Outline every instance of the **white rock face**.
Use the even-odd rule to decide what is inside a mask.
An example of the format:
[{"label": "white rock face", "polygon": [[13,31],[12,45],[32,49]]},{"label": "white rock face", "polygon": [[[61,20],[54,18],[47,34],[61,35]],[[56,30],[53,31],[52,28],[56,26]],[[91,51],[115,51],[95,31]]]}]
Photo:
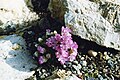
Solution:
[{"label": "white rock face", "polygon": [[[49,7],[53,15],[61,20],[58,16],[61,16],[61,14],[64,13],[62,16],[63,16],[65,21],[65,25],[69,27],[73,30],[73,34],[78,35],[85,39],[96,42],[97,44],[102,45],[108,47],[114,48],[120,50],[120,35],[119,31],[120,27],[119,28],[120,22],[120,2],[116,2],[118,1],[116,0],[114,2],[111,0],[107,1],[109,0],[56,0],[57,1],[61,2],[61,3],[61,7],[59,7],[60,5],[56,4],[52,5],[52,4],[55,0],[51,0]],[[58,12],[57,11],[58,8],[63,8],[62,9],[63,10],[62,12]],[[54,13],[55,12],[57,12],[57,17]],[[65,6],[62,7],[62,4],[63,5]],[[117,30],[117,31],[115,30],[116,28]],[[116,27],[117,25],[117,29]]]},{"label": "white rock face", "polygon": [[[29,23],[30,22],[38,19],[38,16],[36,15],[37,14],[31,11],[30,10],[27,6],[27,3],[31,1],[29,0],[0,0],[0,25],[3,24],[8,23],[6,22],[11,21],[14,23],[12,24],[16,24],[18,25],[15,27],[19,28],[20,27],[25,28],[22,26],[27,26]],[[1,25],[0,28],[2,28]]]},{"label": "white rock face", "polygon": [[15,35],[9,35],[11,36],[6,36],[0,37],[0,79],[3,80],[23,80],[33,75],[34,71],[30,71],[31,68],[35,68],[37,66],[34,64],[34,60],[33,62],[32,58],[29,53],[26,49],[25,42],[23,38],[19,36]]}]

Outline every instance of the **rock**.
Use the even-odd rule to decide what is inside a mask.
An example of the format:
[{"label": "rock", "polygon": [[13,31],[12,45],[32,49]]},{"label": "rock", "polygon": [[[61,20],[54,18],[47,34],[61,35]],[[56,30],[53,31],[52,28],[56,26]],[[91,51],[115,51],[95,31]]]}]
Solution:
[{"label": "rock", "polygon": [[72,66],[77,72],[77,74],[80,74],[80,71],[81,67],[80,66],[72,65]]},{"label": "rock", "polygon": [[62,79],[63,79],[71,74],[72,73],[68,73],[66,70],[61,70],[59,69],[57,73],[58,77]]},{"label": "rock", "polygon": [[[26,0],[26,3],[25,0],[11,0],[13,1],[7,0],[1,0],[0,3],[1,4],[0,7],[0,28],[3,29],[4,34],[6,31],[9,32],[7,31],[9,30],[5,30],[9,27],[4,25],[4,24],[8,24],[8,22],[12,22],[15,26],[13,27],[18,30],[21,29],[25,28],[26,26],[27,28],[27,25],[32,23],[33,25],[32,21],[37,20],[38,19],[38,15],[35,13],[31,11],[30,10],[27,6],[28,1],[29,1],[31,0]],[[10,24],[9,29],[12,29],[12,27]],[[0,31],[0,35],[2,33],[1,29]]]},{"label": "rock", "polygon": [[81,69],[83,67],[79,64],[78,63],[78,68]]},{"label": "rock", "polygon": [[104,52],[104,54],[103,58],[106,60],[110,59],[109,54],[108,56],[107,52]]},{"label": "rock", "polygon": [[70,76],[72,73],[71,71],[67,71],[62,69],[63,70],[59,69],[57,72],[57,70],[53,72],[54,73],[50,76],[44,79],[47,80],[66,80],[66,78]]},{"label": "rock", "polygon": [[78,65],[78,61],[74,60],[76,61],[73,61],[74,64]]},{"label": "rock", "polygon": [[114,67],[114,63],[110,58],[107,62],[111,69],[112,68]]},{"label": "rock", "polygon": [[[119,28],[117,32],[116,33],[115,27],[119,25],[120,21],[119,13],[120,13],[119,6],[120,8],[120,2],[116,0],[113,2],[114,1],[102,0],[98,0],[100,1],[94,0],[51,0],[50,5],[49,3],[49,8],[51,11],[53,16],[54,16],[58,19],[62,21],[61,17],[64,17],[65,25],[71,28],[73,32],[73,34],[77,35],[84,39],[86,39],[90,41],[93,41],[100,45],[113,48],[120,50],[120,42],[119,38],[120,38]],[[56,12],[57,14],[57,15],[55,14]],[[60,3],[59,5],[57,4]],[[58,9],[59,7],[59,11]]]},{"label": "rock", "polygon": [[70,76],[63,80],[83,80],[79,78],[75,75],[73,73],[72,76]]},{"label": "rock", "polygon": [[55,75],[50,77],[51,78],[47,78],[44,80],[83,80],[79,78],[75,75],[73,74],[69,76],[67,76],[64,78],[59,78],[56,76]]},{"label": "rock", "polygon": [[87,66],[87,62],[85,61],[80,61],[80,64],[83,66]]},{"label": "rock", "polygon": [[[28,78],[34,74],[34,71],[30,71],[31,68],[35,68],[37,66],[34,64],[34,60],[33,62],[32,58],[29,53],[26,49],[25,43],[26,44],[23,38],[19,36],[15,35],[10,35],[8,36],[0,36],[0,71],[1,69],[0,74],[0,79],[5,80],[26,80],[24,79]],[[18,48],[17,45],[18,44],[23,48]],[[17,49],[13,49],[13,46],[15,46],[15,44]]]},{"label": "rock", "polygon": [[98,53],[92,50],[89,50],[88,53],[91,57],[96,57]]},{"label": "rock", "polygon": [[82,57],[81,56],[81,60],[84,60],[86,58]]}]

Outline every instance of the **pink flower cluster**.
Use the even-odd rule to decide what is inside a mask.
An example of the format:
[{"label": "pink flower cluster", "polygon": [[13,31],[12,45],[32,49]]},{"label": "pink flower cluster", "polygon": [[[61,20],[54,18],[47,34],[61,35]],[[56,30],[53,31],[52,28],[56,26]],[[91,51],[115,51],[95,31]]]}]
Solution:
[{"label": "pink flower cluster", "polygon": [[43,47],[39,46],[37,48],[38,52],[43,54],[45,51],[45,49]]},{"label": "pink flower cluster", "polygon": [[[37,50],[39,54],[41,54],[45,53],[45,48],[41,47],[42,46],[37,46]],[[38,60],[39,62],[39,64],[43,64],[44,62],[45,61],[43,56],[39,56]]]},{"label": "pink flower cluster", "polygon": [[61,34],[62,35],[58,34],[55,34],[55,36],[52,36],[46,40],[46,44],[48,47],[52,47],[55,51],[56,49],[56,54],[55,52],[57,59],[58,57],[58,62],[59,60],[61,64],[63,64],[68,61],[72,61],[75,60],[76,57],[78,52],[77,51],[78,46],[76,42],[73,42],[70,32],[72,31],[67,27],[62,27]]}]

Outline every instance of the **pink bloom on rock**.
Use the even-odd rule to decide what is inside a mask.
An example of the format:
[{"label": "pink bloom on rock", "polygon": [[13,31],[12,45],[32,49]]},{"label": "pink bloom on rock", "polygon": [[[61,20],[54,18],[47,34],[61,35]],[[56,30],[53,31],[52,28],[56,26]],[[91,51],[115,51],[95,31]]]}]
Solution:
[{"label": "pink bloom on rock", "polygon": [[45,48],[44,48],[40,46],[37,47],[38,52],[43,54],[45,52]]}]

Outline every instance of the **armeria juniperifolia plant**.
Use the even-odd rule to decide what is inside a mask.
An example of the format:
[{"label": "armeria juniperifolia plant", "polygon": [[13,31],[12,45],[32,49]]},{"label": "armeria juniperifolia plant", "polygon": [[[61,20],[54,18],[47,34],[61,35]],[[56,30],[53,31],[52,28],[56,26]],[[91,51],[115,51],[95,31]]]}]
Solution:
[{"label": "armeria juniperifolia plant", "polygon": [[37,49],[37,50],[34,54],[37,58],[38,56],[38,60],[39,64],[43,64],[43,63],[47,62],[48,59],[53,58],[51,55],[52,53],[52,55],[54,54],[59,62],[62,64],[65,64],[66,62],[75,60],[78,52],[77,51],[78,47],[77,43],[72,40],[71,30],[67,27],[65,27],[63,26],[61,30],[61,34],[58,34],[57,31],[51,32],[48,28],[46,31],[46,35],[43,35],[43,37],[38,39],[39,43],[36,45]]}]

